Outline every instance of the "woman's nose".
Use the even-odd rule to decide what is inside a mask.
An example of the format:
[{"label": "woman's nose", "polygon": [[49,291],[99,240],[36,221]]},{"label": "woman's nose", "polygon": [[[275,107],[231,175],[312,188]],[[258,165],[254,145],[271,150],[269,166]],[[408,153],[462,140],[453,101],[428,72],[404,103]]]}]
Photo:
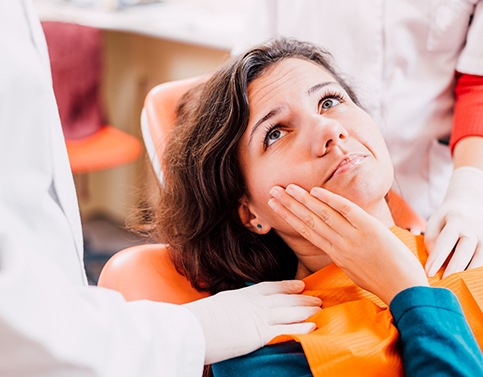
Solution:
[{"label": "woman's nose", "polygon": [[344,142],[348,136],[347,130],[337,120],[332,119],[319,116],[315,119],[313,119],[312,125],[310,128],[311,132],[309,132],[308,139],[310,143],[313,154],[318,157],[322,156],[329,152],[331,148]]}]

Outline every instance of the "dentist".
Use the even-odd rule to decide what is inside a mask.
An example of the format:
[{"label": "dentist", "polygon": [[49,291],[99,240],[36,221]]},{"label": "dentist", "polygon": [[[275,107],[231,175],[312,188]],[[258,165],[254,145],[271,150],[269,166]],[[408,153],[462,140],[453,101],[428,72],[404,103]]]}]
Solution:
[{"label": "dentist", "polygon": [[319,311],[320,299],[298,295],[304,285],[299,281],[264,283],[239,290],[227,292],[183,306],[143,301],[126,303],[120,294],[106,289],[87,285],[83,265],[83,247],[79,211],[52,87],[46,44],[39,21],[29,0],[0,0],[0,237],[0,375],[5,376],[200,376],[204,365],[253,351],[281,333],[306,333],[313,329],[313,323],[296,323]]}]

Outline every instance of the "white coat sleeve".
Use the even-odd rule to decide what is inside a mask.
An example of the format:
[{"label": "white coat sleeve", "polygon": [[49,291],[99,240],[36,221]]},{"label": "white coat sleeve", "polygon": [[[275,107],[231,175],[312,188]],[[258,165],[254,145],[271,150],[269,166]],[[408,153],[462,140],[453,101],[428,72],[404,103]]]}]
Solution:
[{"label": "white coat sleeve", "polygon": [[201,327],[190,311],[180,306],[144,301],[126,303],[119,293],[94,286],[75,286],[51,263],[36,250],[24,249],[22,241],[6,243],[2,233],[0,260],[1,265],[0,278],[0,375],[12,377],[23,376],[50,377],[108,377],[115,376],[138,377],[163,376],[190,377],[201,376],[205,357],[203,337]]},{"label": "white coat sleeve", "polygon": [[173,305],[146,302],[126,303],[120,294],[100,288],[87,286],[82,261],[82,237],[77,203],[53,92],[45,41],[38,21],[29,0],[0,0],[0,296],[0,376],[23,376],[201,376],[205,356],[204,339],[200,324],[187,309]]}]

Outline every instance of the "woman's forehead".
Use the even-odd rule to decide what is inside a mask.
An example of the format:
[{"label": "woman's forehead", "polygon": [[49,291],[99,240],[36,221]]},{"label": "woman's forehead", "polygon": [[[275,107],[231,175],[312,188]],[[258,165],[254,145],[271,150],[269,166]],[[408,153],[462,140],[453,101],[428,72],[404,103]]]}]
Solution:
[{"label": "woman's forehead", "polygon": [[250,83],[248,87],[248,95],[250,106],[254,111],[253,106],[264,105],[280,99],[290,100],[294,93],[302,94],[306,92],[312,87],[324,82],[332,82],[337,83],[337,81],[324,67],[314,62],[299,58],[287,58],[277,63],[270,67],[259,77]]},{"label": "woman's forehead", "polygon": [[335,78],[321,65],[315,62],[300,58],[288,58],[276,63],[267,69],[258,77],[249,84],[248,89],[248,94],[252,96],[257,94],[261,90],[272,90],[282,86],[289,88],[298,84],[307,85],[318,80],[325,81],[332,81],[337,82]]}]

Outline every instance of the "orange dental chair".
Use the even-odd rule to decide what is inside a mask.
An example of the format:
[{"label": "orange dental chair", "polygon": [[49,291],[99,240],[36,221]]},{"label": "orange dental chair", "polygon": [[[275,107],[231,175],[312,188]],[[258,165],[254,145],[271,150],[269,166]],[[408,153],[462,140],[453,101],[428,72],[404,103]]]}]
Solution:
[{"label": "orange dental chair", "polygon": [[42,25],[49,51],[54,91],[56,96],[71,169],[74,174],[87,173],[116,167],[133,162],[140,156],[142,147],[141,142],[134,136],[104,122],[104,110],[101,98],[101,84],[103,72],[102,42],[101,31],[95,28],[65,22],[43,21]]},{"label": "orange dental chair", "polygon": [[[104,267],[99,278],[98,285],[118,291],[129,301],[145,299],[178,304],[186,303],[209,295],[199,292],[192,287],[188,280],[177,271],[169,257],[168,246],[163,244],[151,244],[131,247],[121,251],[111,257]],[[187,90],[206,79],[206,76],[170,82],[161,84],[153,88],[147,95],[141,117],[141,122],[143,137],[149,157],[160,182],[162,182],[162,172],[160,158],[167,142],[167,132],[174,126],[176,104]],[[425,221],[416,214],[395,192],[391,191],[388,196],[388,202],[397,225],[403,228],[418,230],[425,230]]]}]

